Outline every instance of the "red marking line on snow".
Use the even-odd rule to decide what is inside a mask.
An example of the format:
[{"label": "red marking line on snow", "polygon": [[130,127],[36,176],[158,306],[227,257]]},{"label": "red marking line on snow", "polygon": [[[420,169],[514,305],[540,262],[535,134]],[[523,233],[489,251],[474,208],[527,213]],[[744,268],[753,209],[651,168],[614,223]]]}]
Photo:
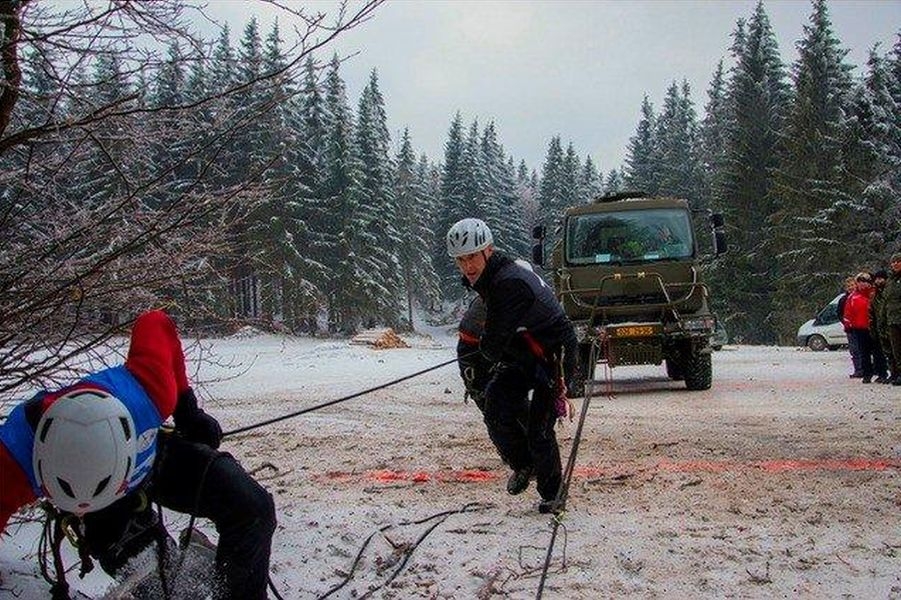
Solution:
[{"label": "red marking line on snow", "polygon": [[[576,467],[574,471],[575,478],[592,478],[618,475],[630,472],[717,473],[757,470],[771,473],[825,471],[874,471],[901,470],[901,460],[884,458],[852,458],[848,459],[780,459],[742,462],[732,461],[672,461],[664,459],[653,464],[632,463],[628,468],[624,465],[605,467]],[[400,482],[422,483],[433,482],[476,483],[497,480],[507,475],[503,472],[477,469],[431,471],[427,470],[409,471],[384,469],[355,472],[332,471],[314,475],[314,479],[322,481],[345,482],[367,481],[385,484]]]},{"label": "red marking line on snow", "polygon": [[409,482],[420,483],[432,481],[447,482],[480,482],[498,479],[503,475],[499,472],[474,469],[466,470],[436,471],[369,470],[360,472],[345,472],[335,471],[314,475],[313,479],[328,481],[348,482],[361,480],[382,483]]}]

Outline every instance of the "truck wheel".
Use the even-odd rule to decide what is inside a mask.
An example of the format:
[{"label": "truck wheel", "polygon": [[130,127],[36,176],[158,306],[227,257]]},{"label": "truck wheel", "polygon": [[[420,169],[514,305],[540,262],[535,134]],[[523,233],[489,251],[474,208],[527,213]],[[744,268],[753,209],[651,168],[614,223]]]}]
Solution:
[{"label": "truck wheel", "polygon": [[665,361],[665,365],[667,376],[674,381],[680,381],[685,379],[684,368],[679,360],[672,358],[667,358]]},{"label": "truck wheel", "polygon": [[712,363],[710,354],[693,354],[688,358],[684,374],[687,389],[692,390],[706,390],[711,387],[712,379]]},{"label": "truck wheel", "polygon": [[582,397],[585,393],[585,382],[594,378],[595,365],[591,360],[591,344],[579,344],[579,350],[578,371],[572,379],[571,388],[568,392],[569,397]]}]

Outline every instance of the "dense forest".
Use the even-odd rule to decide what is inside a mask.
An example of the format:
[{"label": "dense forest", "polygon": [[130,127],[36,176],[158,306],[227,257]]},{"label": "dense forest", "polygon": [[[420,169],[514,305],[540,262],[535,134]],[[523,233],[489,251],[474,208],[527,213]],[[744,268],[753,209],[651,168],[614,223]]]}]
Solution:
[{"label": "dense forest", "polygon": [[[263,32],[252,15],[240,33],[225,27],[214,41],[190,33],[190,7],[177,0],[150,3],[110,2],[105,13],[33,0],[5,5],[2,95],[0,99],[0,325],[3,373],[22,372],[24,357],[41,348],[52,356],[78,336],[96,331],[78,347],[88,347],[143,307],[165,306],[195,327],[243,321],[296,332],[346,334],[371,325],[411,328],[414,309],[439,317],[463,295],[442,238],[450,223],[465,216],[480,216],[493,228],[500,249],[527,256],[533,223],[555,221],[563,208],[624,188],[688,198],[694,207],[725,213],[732,245],[728,254],[709,264],[716,310],[734,337],[748,343],[791,342],[797,324],[836,292],[847,273],[879,267],[901,244],[901,35],[892,49],[873,48],[858,78],[831,26],[826,0],[814,0],[794,64],[784,65],[763,3],[736,25],[700,112],[676,72],[658,108],[646,94],[624,165],[605,171],[558,136],[549,139],[543,165],[528,165],[507,153],[494,123],[449,116],[443,157],[421,155],[409,133],[391,140],[377,64],[359,98],[348,98],[340,60],[327,43],[346,29],[361,25],[380,2],[363,3],[355,14],[342,11],[327,29],[323,17],[283,8],[308,26],[287,44],[278,23]],[[38,375],[53,372],[53,361],[39,363]]]}]

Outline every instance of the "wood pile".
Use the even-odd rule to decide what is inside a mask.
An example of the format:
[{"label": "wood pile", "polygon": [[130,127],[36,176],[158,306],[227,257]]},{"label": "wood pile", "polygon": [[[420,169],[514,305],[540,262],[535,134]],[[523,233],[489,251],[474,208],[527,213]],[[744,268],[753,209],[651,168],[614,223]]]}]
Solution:
[{"label": "wood pile", "polygon": [[366,345],[372,346],[376,349],[407,348],[411,347],[390,328],[384,329],[376,329],[364,330],[349,340],[351,344]]}]

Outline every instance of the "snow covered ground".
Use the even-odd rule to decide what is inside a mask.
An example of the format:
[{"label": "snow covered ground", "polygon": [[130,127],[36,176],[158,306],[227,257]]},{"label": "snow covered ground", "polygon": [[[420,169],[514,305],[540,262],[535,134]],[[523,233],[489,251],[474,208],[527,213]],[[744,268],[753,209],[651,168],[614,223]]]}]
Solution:
[{"label": "snow covered ground", "polygon": [[[901,388],[849,380],[847,352],[816,353],[789,348],[729,346],[714,355],[714,386],[707,392],[690,392],[665,378],[662,367],[621,367],[613,372],[612,393],[594,398],[589,407],[566,512],[557,535],[542,597],[559,599],[634,598],[901,598],[901,485]],[[274,494],[279,514],[271,569],[272,579],[283,598],[294,599],[338,598],[454,598],[535,598],[552,531],[550,518],[537,513],[534,487],[514,498],[503,492],[507,472],[489,443],[476,406],[465,403],[455,364],[449,365],[397,385],[226,439],[225,444]],[[435,328],[426,336],[409,336],[410,349],[376,350],[342,341],[249,334],[189,344],[193,377],[209,409],[228,431],[343,397],[452,359],[454,339],[449,331]],[[38,524],[21,518],[0,542],[0,597],[33,600],[49,597],[36,563]],[[71,571],[70,584],[90,596],[100,596],[110,581],[97,569],[82,581]],[[570,452],[575,425],[557,430],[565,460]],[[167,514],[170,529],[177,532],[184,520]]]}]

